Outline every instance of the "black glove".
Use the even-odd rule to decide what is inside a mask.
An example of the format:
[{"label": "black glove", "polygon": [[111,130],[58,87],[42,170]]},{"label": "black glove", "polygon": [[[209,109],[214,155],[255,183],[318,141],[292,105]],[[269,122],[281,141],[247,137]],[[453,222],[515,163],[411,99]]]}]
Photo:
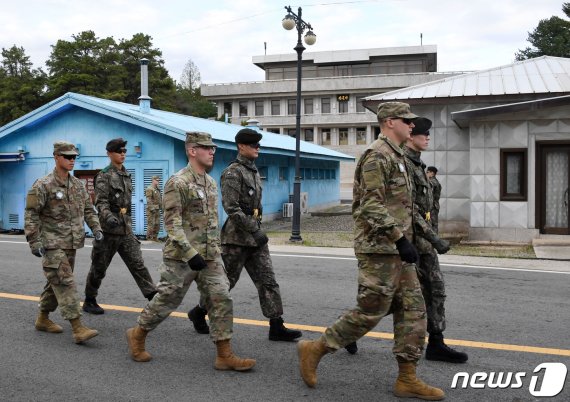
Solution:
[{"label": "black glove", "polygon": [[94,237],[96,241],[100,241],[103,240],[104,236],[103,237],[103,232],[101,231],[97,231],[94,233]]},{"label": "black glove", "polygon": [[405,236],[403,236],[395,242],[395,243],[401,259],[408,263],[416,263],[419,259],[419,255],[416,249],[408,240]]},{"label": "black glove", "polygon": [[118,227],[120,223],[119,222],[118,218],[113,215],[111,215],[107,220],[106,222],[107,224],[110,228],[114,228]]},{"label": "black glove", "polygon": [[188,262],[188,264],[191,269],[192,270],[196,271],[200,271],[208,267],[206,262],[200,254],[196,254],[195,256],[191,258]]},{"label": "black glove", "polygon": [[31,247],[31,251],[34,256],[42,258],[40,257],[43,257],[45,255],[46,251],[41,242],[35,242]]},{"label": "black glove", "polygon": [[264,246],[264,245],[268,243],[269,240],[267,236],[261,229],[258,230],[252,233],[252,235],[258,247]]},{"label": "black glove", "polygon": [[433,247],[437,250],[438,254],[443,254],[447,253],[450,249],[450,245],[449,241],[442,239],[438,239],[436,242],[432,243]]}]

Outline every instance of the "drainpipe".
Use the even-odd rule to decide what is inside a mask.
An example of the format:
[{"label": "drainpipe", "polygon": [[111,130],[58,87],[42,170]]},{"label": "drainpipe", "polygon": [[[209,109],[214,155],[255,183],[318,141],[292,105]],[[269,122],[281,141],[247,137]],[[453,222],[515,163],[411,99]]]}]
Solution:
[{"label": "drainpipe", "polygon": [[141,113],[148,114],[150,113],[150,109],[151,103],[152,98],[148,96],[148,66],[149,60],[145,58],[140,60],[141,66],[141,96],[137,99],[139,99],[139,108]]}]

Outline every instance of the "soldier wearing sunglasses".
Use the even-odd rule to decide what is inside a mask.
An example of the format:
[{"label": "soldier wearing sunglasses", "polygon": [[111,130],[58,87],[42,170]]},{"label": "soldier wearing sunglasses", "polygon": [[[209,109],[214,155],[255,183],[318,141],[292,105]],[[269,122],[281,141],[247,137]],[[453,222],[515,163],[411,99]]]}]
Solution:
[{"label": "soldier wearing sunglasses", "polygon": [[103,240],[94,242],[91,258],[92,262],[86,281],[85,296],[83,310],[92,314],[103,314],[104,310],[98,304],[96,300],[100,286],[112,259],[117,252],[122,258],[145,298],[151,300],[157,292],[142,256],[140,241],[133,234],[131,226],[131,204],[132,190],[131,175],[123,166],[126,156],[126,141],[121,138],[117,138],[108,142],[106,146],[107,154],[111,163],[97,174],[95,178],[95,203],[105,236]]}]

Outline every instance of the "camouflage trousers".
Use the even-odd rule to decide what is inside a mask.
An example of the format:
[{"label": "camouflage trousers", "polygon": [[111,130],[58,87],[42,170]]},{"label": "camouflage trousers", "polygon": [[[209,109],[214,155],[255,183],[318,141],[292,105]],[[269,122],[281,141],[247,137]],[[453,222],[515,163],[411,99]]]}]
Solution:
[{"label": "camouflage trousers", "polygon": [[158,292],[143,310],[138,319],[138,324],[144,329],[149,331],[154,329],[163,321],[180,305],[192,282],[196,281],[198,289],[207,309],[210,323],[210,336],[213,341],[231,339],[233,330],[233,303],[229,291],[229,283],[221,259],[207,261],[208,267],[201,271],[192,271],[186,262],[168,259],[164,259],[159,268],[160,280],[157,286]]},{"label": "camouflage trousers", "polygon": [[358,281],[357,307],[341,316],[331,327],[327,328],[323,337],[328,348],[334,351],[358,340],[377,325],[381,319],[390,312],[393,312],[394,330],[394,343],[393,352],[398,362],[416,362],[420,359],[425,341],[426,323],[426,310],[414,264],[403,263],[398,255],[368,254],[357,254],[359,270]]},{"label": "camouflage trousers", "polygon": [[45,312],[54,312],[59,305],[60,313],[65,320],[71,320],[80,317],[80,301],[75,282],[73,273],[75,260],[76,250],[72,249],[48,249],[42,260],[43,269],[47,282],[40,297],[39,306],[40,311]]},{"label": "camouflage trousers", "polygon": [[87,277],[85,291],[86,297],[97,297],[100,286],[113,257],[118,252],[121,258],[125,263],[131,274],[135,280],[143,295],[147,297],[156,291],[156,289],[149,272],[144,263],[139,240],[131,233],[124,235],[120,235],[104,233],[104,239],[100,241],[93,240],[93,247],[91,257],[92,263]]},{"label": "camouflage trousers", "polygon": [[230,291],[235,286],[239,279],[244,266],[250,277],[257,289],[261,308],[263,315],[268,318],[280,318],[283,314],[283,309],[279,286],[276,281],[267,244],[261,247],[251,247],[226,244],[222,246],[222,256],[230,284]]},{"label": "camouflage trousers", "polygon": [[430,222],[433,229],[436,234],[438,234],[438,217],[439,211],[434,209],[433,208],[430,214]]},{"label": "camouflage trousers", "polygon": [[156,240],[160,227],[160,209],[150,210],[146,207],[147,223],[147,235],[146,233],[147,240]]},{"label": "camouflage trousers", "polygon": [[427,318],[427,330],[429,334],[442,334],[446,327],[445,310],[444,304],[446,297],[445,287],[443,275],[440,269],[437,252],[433,249],[431,254],[420,254],[420,263],[417,272],[426,306]]}]

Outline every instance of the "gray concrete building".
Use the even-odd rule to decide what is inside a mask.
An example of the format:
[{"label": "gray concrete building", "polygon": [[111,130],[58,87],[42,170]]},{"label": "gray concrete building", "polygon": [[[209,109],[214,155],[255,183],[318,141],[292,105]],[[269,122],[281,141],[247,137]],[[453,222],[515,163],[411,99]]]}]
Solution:
[{"label": "gray concrete building", "polygon": [[430,150],[421,154],[426,165],[434,165],[439,169],[438,178],[442,185],[440,224],[444,232],[452,232],[463,226],[473,240],[529,242],[545,235],[570,235],[569,207],[570,146],[570,59],[545,56],[491,69],[450,77],[424,84],[368,97],[363,104],[372,111],[382,102],[395,100],[410,103],[414,113],[427,117],[433,121]]},{"label": "gray concrete building", "polygon": [[[437,73],[437,47],[433,45],[315,52],[303,53],[302,75],[301,122],[301,139],[358,157],[379,132],[376,115],[364,108],[361,101],[364,97],[426,83],[459,73]],[[238,124],[251,118],[257,119],[264,130],[285,135],[295,136],[297,54],[253,56],[253,64],[265,71],[265,80],[257,82],[202,84],[202,95],[216,103],[219,117],[227,114],[232,123]],[[355,162],[342,162],[341,167],[341,199],[352,200],[352,187]]]}]

